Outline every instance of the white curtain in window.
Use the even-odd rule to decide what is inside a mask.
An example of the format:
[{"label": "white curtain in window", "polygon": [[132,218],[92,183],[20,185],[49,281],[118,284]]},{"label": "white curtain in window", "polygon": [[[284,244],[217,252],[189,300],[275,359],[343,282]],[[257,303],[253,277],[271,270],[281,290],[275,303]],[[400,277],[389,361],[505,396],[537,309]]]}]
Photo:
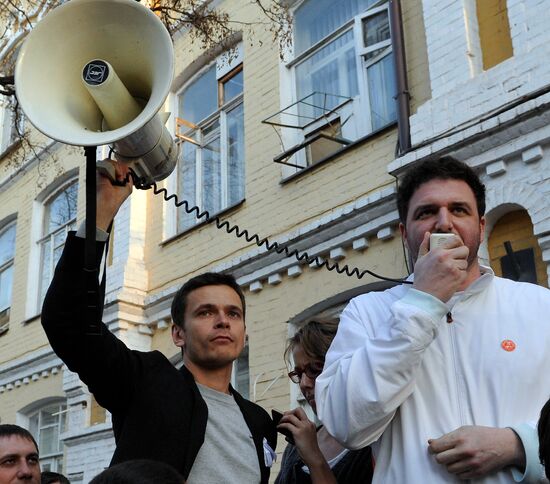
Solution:
[{"label": "white curtain in window", "polygon": [[302,122],[308,119],[315,119],[324,114],[326,109],[331,109],[343,101],[339,96],[354,97],[358,92],[357,76],[353,30],[344,33],[320,49],[297,66],[296,70],[298,99],[302,99],[314,92],[320,93],[307,99],[307,103],[299,103],[299,114],[303,117]]},{"label": "white curtain in window", "polygon": [[[181,198],[187,200],[191,207],[196,205],[196,166],[197,146],[191,143],[187,142],[182,144],[180,152],[178,186],[178,192]],[[194,225],[196,219],[195,214],[188,214],[183,207],[178,209],[178,231],[182,231]]]},{"label": "white curtain in window", "polygon": [[212,214],[219,212],[222,206],[223,195],[221,166],[220,139],[220,124],[218,119],[213,124],[204,129],[203,132],[205,143],[202,150],[201,170],[202,180],[202,203],[201,208]]},{"label": "white curtain in window", "polygon": [[299,55],[310,47],[336,30],[350,20],[356,15],[364,11],[379,0],[308,0],[301,5],[295,12],[294,18],[295,32],[295,56]]},{"label": "white curtain in window", "polygon": [[227,113],[227,135],[228,157],[228,206],[234,205],[244,198],[245,171],[244,162],[244,112],[243,103]]},{"label": "white curtain in window", "polygon": [[368,89],[370,96],[370,102],[372,129],[376,130],[396,120],[396,102],[394,97],[397,89],[395,79],[393,55],[385,55],[384,58],[367,68]]}]

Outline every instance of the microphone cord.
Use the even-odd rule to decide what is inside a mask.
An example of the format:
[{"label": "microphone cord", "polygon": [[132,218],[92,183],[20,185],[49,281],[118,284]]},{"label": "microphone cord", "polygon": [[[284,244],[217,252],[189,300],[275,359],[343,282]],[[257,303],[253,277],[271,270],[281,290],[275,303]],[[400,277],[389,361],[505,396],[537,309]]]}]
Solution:
[{"label": "microphone cord", "polygon": [[248,229],[242,229],[236,224],[232,224],[226,220],[221,220],[218,216],[212,215],[206,210],[201,211],[199,207],[195,205],[191,205],[187,200],[180,200],[176,194],[169,194],[167,188],[159,188],[156,182],[148,184],[130,168],[129,175],[132,179],[134,186],[138,189],[147,189],[152,188],[154,195],[161,195],[166,202],[172,201],[177,208],[182,208],[189,214],[193,214],[199,220],[203,219],[207,222],[213,222],[218,230],[224,230],[229,234],[233,234],[238,238],[244,238],[248,243],[252,242],[259,247],[264,246],[267,251],[279,254],[283,254],[287,257],[294,258],[299,262],[304,263],[309,265],[314,264],[319,268],[323,267],[330,271],[334,271],[340,274],[344,274],[350,277],[357,277],[360,281],[366,274],[385,281],[406,284],[412,284],[412,281],[408,281],[404,279],[385,277],[367,269],[361,270],[356,267],[351,268],[347,265],[341,266],[336,262],[332,262],[318,256],[311,256],[305,251],[300,251],[296,249],[289,249],[286,245],[282,245],[277,242],[271,242],[267,237],[261,238],[258,234],[249,232]]}]

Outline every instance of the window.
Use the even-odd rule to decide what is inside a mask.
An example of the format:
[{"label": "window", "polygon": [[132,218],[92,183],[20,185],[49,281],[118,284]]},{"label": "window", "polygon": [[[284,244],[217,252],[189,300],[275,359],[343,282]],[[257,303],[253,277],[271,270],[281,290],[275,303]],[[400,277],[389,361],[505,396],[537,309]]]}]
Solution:
[{"label": "window", "polygon": [[[177,135],[181,143],[178,173],[177,190],[181,197],[211,214],[215,214],[242,201],[244,196],[244,128],[243,87],[244,74],[240,48],[236,48],[236,54],[221,57],[192,80],[178,95],[178,106]],[[184,231],[197,223],[196,216],[179,209],[177,217],[177,232]]]},{"label": "window", "polygon": [[29,416],[29,430],[39,445],[40,462],[42,471],[51,471],[63,473],[63,444],[60,438],[60,434],[65,430],[67,406],[63,403],[57,403],[42,408]]},{"label": "window", "polygon": [[14,221],[0,230],[0,333],[2,332],[2,328],[8,323],[11,303],[13,271],[13,264],[15,249],[15,241],[16,225]]},{"label": "window", "polygon": [[15,141],[17,134],[14,123],[13,105],[11,100],[5,96],[0,95],[0,154],[7,150]]},{"label": "window", "polygon": [[38,242],[40,249],[41,265],[40,263],[41,270],[39,288],[39,302],[43,301],[44,297],[52,278],[54,269],[61,255],[68,231],[74,229],[76,218],[78,183],[74,181],[62,189],[54,194],[44,205],[44,212],[42,236]]},{"label": "window", "polygon": [[233,365],[232,380],[232,384],[234,387],[244,398],[249,399],[250,391],[250,387],[249,380],[250,376],[249,369],[249,352],[248,339],[241,353]]},{"label": "window", "polygon": [[[334,144],[332,151],[342,148],[346,140],[355,140],[396,121],[396,86],[394,62],[391,41],[388,1],[376,0],[306,0],[299,5],[294,13],[294,59],[288,65],[294,75],[296,107],[288,115],[297,117],[301,124],[301,136],[307,140],[309,134],[325,130],[333,132],[329,141],[345,140]],[[305,150],[305,164],[309,165],[319,160],[314,152],[319,151],[321,157],[326,157],[326,139],[322,150]]]}]

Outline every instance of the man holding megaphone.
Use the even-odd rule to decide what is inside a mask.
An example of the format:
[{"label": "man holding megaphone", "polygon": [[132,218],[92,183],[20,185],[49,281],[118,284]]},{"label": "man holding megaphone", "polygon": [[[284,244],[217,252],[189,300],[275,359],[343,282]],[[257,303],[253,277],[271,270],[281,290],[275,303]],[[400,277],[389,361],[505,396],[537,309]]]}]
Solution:
[{"label": "man holding megaphone", "polygon": [[[269,416],[262,408],[239,395],[230,385],[232,364],[245,346],[245,296],[231,275],[208,273],[190,279],[177,291],[172,304],[172,337],[175,345],[182,349],[184,366],[178,371],[159,351],[141,352],[130,350],[101,323],[101,334],[89,335],[85,319],[86,290],[82,275],[84,260],[84,240],[79,232],[70,233],[43,306],[42,323],[54,351],[88,386],[99,404],[111,412],[116,446],[111,465],[133,459],[153,459],[172,465],[191,483],[217,482],[232,483],[267,483],[275,454],[276,432]],[[106,244],[108,229],[121,205],[132,191],[131,182],[118,186],[100,174],[97,183],[97,239],[98,267]],[[129,178],[127,164],[112,162],[116,180],[120,182]]]}]

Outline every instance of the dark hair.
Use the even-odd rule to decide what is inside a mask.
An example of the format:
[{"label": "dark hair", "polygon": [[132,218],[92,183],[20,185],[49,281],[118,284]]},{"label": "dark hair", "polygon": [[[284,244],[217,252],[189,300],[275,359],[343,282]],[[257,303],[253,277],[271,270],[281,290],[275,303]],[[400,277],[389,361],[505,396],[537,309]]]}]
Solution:
[{"label": "dark hair", "polygon": [[16,435],[31,441],[34,445],[38,453],[38,445],[31,433],[26,429],[17,425],[13,424],[0,424],[0,438],[5,437],[9,437],[13,435]]},{"label": "dark hair", "polygon": [[131,460],[113,466],[103,471],[91,480],[89,484],[154,484],[158,483],[167,484],[182,484],[186,481],[174,468],[165,463],[157,461],[144,459],[142,460]]},{"label": "dark hair", "polygon": [[233,276],[228,274],[224,274],[208,272],[192,278],[184,284],[177,292],[172,302],[171,309],[172,321],[177,325],[184,328],[184,318],[187,301],[187,297],[191,292],[204,286],[223,285],[230,287],[237,293],[242,303],[243,315],[244,320],[246,310],[245,297],[243,292]]},{"label": "dark hair", "polygon": [[63,475],[59,473],[50,471],[46,471],[41,473],[41,484],[57,484],[55,483],[64,484],[70,484],[70,481]]},{"label": "dark hair", "polygon": [[397,201],[399,216],[402,223],[406,223],[410,200],[416,191],[421,185],[434,179],[447,180],[463,180],[472,190],[476,200],[478,213],[480,218],[485,214],[485,187],[481,182],[476,173],[466,164],[450,156],[445,156],[440,158],[429,160],[411,168],[404,176],[399,185],[397,195]]},{"label": "dark hair", "polygon": [[324,362],[326,354],[336,334],[338,326],[338,322],[313,320],[307,323],[298,330],[287,342],[287,346],[284,353],[284,359],[290,367],[290,356],[297,346],[301,347],[306,355],[310,358]]},{"label": "dark hair", "polygon": [[545,467],[545,471],[546,477],[550,479],[550,399],[544,406],[541,411],[540,418],[538,424],[539,450],[539,456],[541,464]]}]

